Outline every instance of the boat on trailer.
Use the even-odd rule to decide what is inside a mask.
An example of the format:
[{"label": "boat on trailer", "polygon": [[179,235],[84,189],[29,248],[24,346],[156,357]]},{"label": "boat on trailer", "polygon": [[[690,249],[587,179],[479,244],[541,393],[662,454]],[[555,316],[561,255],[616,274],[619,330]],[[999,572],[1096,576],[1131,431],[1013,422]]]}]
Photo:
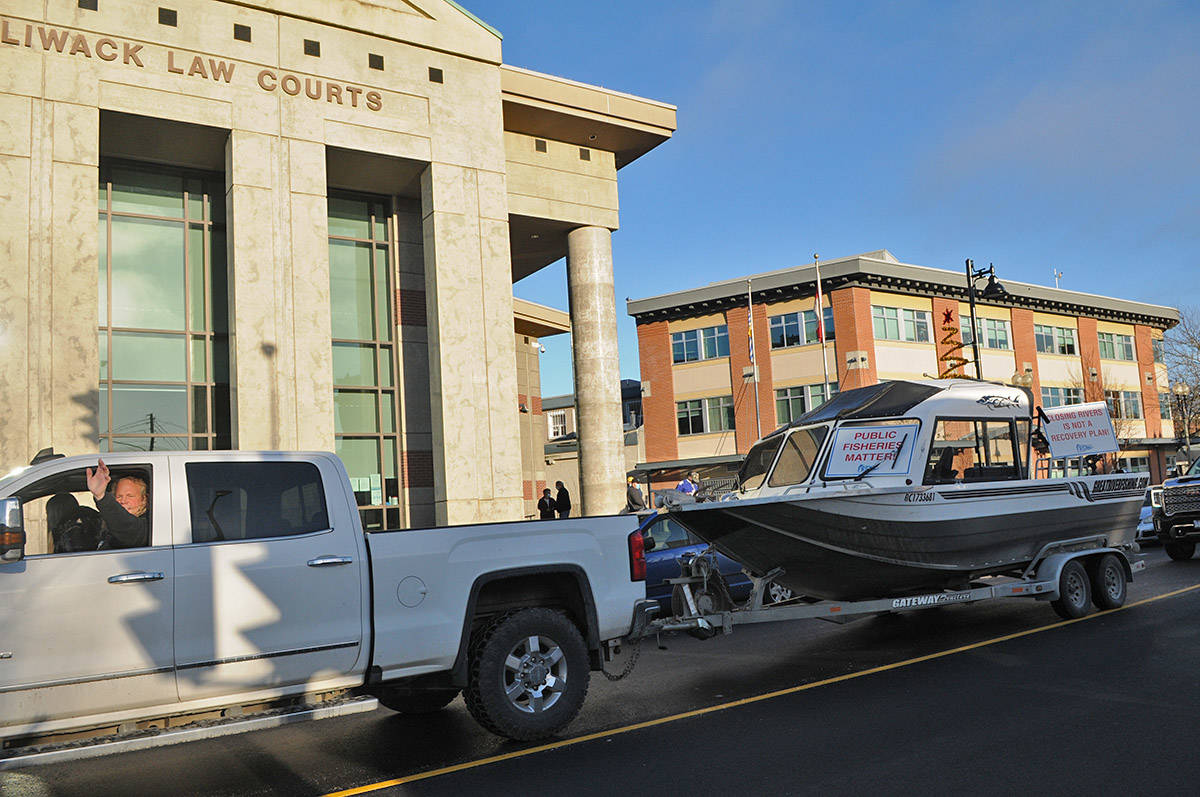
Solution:
[{"label": "boat on trailer", "polygon": [[966,379],[890,382],[846,391],[754,444],[739,470],[739,487],[716,502],[678,504],[668,507],[670,516],[757,575],[775,572],[774,581],[803,596],[840,601],[968,588],[975,579],[989,575],[1021,573],[1049,544],[1078,538],[1082,544],[1132,551],[1140,506],[1149,478],[1145,473],[1042,479],[1029,479],[1033,445],[1039,440],[1032,416],[1032,394],[1024,388]]}]

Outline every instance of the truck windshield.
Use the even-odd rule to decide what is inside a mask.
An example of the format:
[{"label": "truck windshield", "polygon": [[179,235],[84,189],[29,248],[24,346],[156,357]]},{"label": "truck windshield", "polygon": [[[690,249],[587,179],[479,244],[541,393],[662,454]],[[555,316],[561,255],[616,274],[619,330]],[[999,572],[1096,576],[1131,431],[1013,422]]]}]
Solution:
[{"label": "truck windshield", "polygon": [[1198,460],[1193,461],[1191,465],[1188,469],[1185,475],[1189,476],[1193,476],[1200,475],[1200,458],[1196,459]]},{"label": "truck windshield", "polygon": [[757,489],[761,486],[767,474],[784,439],[784,434],[777,434],[763,440],[753,446],[746,456],[738,473],[739,486],[741,490]]}]

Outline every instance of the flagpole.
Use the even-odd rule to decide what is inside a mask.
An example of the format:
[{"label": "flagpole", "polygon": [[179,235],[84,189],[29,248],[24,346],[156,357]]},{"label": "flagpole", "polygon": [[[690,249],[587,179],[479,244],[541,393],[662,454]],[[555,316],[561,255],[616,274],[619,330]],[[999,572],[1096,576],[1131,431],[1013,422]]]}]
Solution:
[{"label": "flagpole", "polygon": [[814,253],[813,257],[816,274],[816,305],[815,310],[817,317],[819,334],[821,341],[822,351],[821,355],[824,381],[822,393],[827,401],[831,398],[829,391],[828,366],[826,354],[826,332],[824,324],[824,312],[819,265],[819,254]]},{"label": "flagpole", "polygon": [[755,347],[751,285],[751,278],[747,278],[747,298],[749,345],[749,355],[752,372],[752,381],[753,387],[752,398],[755,410],[756,428],[756,440],[761,439],[761,424],[758,394],[757,366],[755,356]]}]

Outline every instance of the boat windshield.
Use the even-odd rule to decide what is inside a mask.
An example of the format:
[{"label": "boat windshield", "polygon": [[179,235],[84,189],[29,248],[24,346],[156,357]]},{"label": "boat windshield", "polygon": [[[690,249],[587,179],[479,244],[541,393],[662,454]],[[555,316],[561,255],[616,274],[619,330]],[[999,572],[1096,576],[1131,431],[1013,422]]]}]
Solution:
[{"label": "boat windshield", "polygon": [[829,425],[820,425],[797,430],[789,435],[770,478],[769,486],[783,486],[803,483],[808,479],[829,430]]},{"label": "boat windshield", "polygon": [[739,488],[744,491],[761,487],[766,476],[785,437],[783,434],[776,434],[762,440],[752,447],[746,456],[738,473]]}]

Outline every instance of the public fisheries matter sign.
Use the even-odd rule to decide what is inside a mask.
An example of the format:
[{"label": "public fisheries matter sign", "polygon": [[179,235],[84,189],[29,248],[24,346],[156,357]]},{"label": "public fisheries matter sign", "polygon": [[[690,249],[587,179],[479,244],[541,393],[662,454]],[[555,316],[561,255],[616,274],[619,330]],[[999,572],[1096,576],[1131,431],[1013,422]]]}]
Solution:
[{"label": "public fisheries matter sign", "polygon": [[1057,459],[1116,452],[1119,447],[1107,406],[1103,401],[1050,408],[1043,408],[1043,433],[1049,444],[1052,458]]},{"label": "public fisheries matter sign", "polygon": [[905,474],[909,471],[919,425],[915,423],[851,426],[838,428],[831,449],[830,459],[824,475],[828,478],[853,477],[870,468],[872,475]]}]

